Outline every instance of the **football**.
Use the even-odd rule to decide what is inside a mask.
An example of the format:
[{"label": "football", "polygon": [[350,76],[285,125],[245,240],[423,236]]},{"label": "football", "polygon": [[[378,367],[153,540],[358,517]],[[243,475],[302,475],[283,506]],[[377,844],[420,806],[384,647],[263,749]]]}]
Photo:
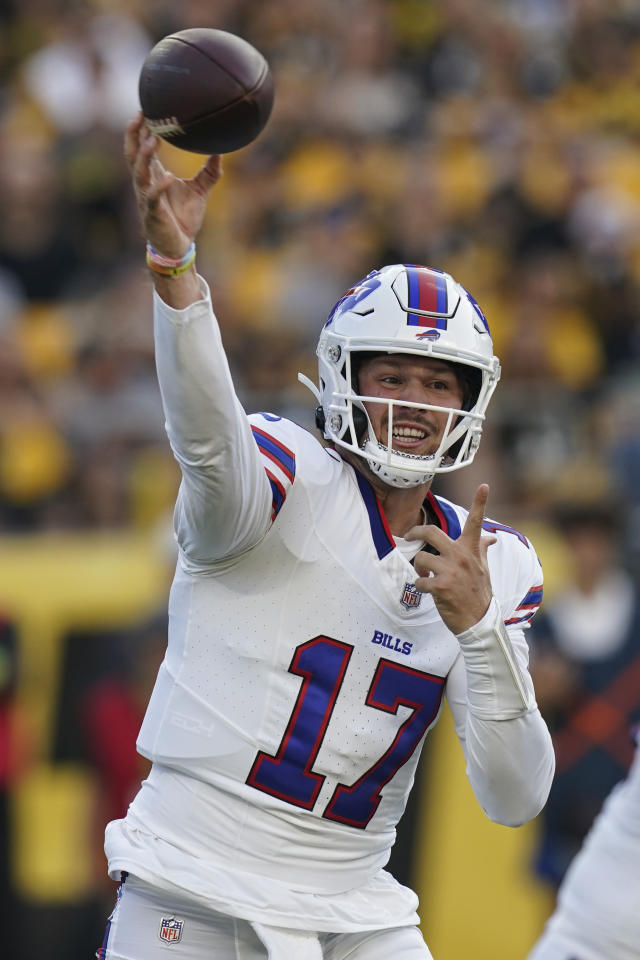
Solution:
[{"label": "football", "polygon": [[139,78],[139,98],[142,111],[149,129],[164,140],[183,150],[205,154],[224,154],[240,149],[254,140],[267,124],[273,105],[274,89],[270,68],[263,55],[247,41],[229,32],[210,28],[191,28],[168,35],[156,44],[145,59]]}]

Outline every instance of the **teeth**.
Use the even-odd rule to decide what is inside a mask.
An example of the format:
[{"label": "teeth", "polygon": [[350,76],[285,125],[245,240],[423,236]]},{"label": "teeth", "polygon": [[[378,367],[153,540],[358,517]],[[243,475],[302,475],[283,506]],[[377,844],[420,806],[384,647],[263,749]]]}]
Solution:
[{"label": "teeth", "polygon": [[413,427],[395,427],[392,432],[393,437],[398,439],[400,438],[423,439],[426,435],[425,431],[419,428]]}]

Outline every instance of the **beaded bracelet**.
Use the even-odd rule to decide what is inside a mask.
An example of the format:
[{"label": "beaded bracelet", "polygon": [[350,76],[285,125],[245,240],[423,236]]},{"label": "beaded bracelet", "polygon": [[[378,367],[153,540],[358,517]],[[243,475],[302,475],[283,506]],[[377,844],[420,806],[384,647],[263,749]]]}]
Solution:
[{"label": "beaded bracelet", "polygon": [[196,245],[193,241],[189,248],[183,257],[179,259],[174,259],[168,258],[158,252],[148,243],[146,247],[146,263],[151,270],[165,276],[176,277],[185,273],[195,261],[196,257]]}]

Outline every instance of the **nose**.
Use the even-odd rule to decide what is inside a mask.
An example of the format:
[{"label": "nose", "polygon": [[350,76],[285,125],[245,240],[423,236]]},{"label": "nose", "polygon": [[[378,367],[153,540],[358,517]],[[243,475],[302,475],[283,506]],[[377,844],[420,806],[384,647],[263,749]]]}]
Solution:
[{"label": "nose", "polygon": [[430,393],[428,389],[422,382],[420,378],[410,378],[403,384],[398,396],[399,399],[415,403],[430,403]]}]

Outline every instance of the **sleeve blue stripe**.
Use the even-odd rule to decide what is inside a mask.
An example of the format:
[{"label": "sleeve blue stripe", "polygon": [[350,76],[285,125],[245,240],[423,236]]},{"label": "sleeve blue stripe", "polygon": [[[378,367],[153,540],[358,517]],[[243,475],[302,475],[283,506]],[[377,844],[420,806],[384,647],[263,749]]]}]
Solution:
[{"label": "sleeve blue stripe", "polygon": [[273,480],[269,478],[269,482],[271,487],[272,493],[273,503],[275,515],[277,515],[281,508],[284,503],[285,499],[277,485]]},{"label": "sleeve blue stripe", "polygon": [[517,537],[528,549],[529,545],[525,536],[516,529],[506,525],[489,520],[484,520],[482,526],[484,530],[491,533],[500,532],[504,532],[509,533]]},{"label": "sleeve blue stripe", "polygon": [[254,432],[254,437],[259,448],[265,452],[270,453],[289,475],[292,480],[295,475],[296,466],[295,459],[290,456],[273,440],[264,436]]},{"label": "sleeve blue stripe", "polygon": [[527,604],[540,603],[543,597],[543,591],[541,590],[539,591],[529,592],[524,598],[521,602],[520,606]]}]

